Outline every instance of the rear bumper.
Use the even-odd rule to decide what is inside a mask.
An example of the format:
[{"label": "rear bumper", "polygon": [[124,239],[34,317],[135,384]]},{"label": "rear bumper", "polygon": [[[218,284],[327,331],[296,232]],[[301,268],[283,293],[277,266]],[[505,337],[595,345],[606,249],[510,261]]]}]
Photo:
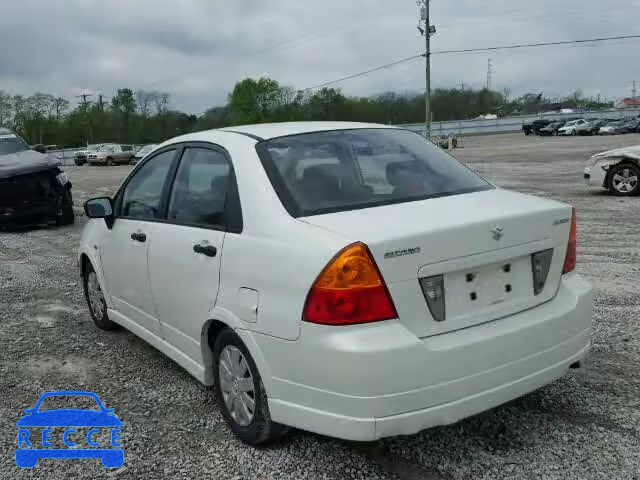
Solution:
[{"label": "rear bumper", "polygon": [[420,339],[411,334],[397,320],[357,327],[329,328],[305,324],[299,339],[293,343],[259,335],[252,336],[268,364],[271,375],[268,392],[271,415],[275,421],[300,428],[345,439],[366,441],[394,435],[412,434],[433,426],[449,424],[499,405],[543,386],[562,376],[571,364],[585,357],[589,347],[593,300],[591,287],[576,274],[564,276],[556,297],[545,304],[506,318],[456,332]]}]

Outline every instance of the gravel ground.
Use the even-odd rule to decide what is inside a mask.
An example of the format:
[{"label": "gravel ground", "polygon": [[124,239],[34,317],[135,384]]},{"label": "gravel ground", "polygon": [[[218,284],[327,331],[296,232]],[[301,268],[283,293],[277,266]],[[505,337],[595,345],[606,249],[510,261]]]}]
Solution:
[{"label": "gravel ground", "polygon": [[[0,447],[0,478],[185,478],[260,479],[309,478],[317,479],[374,478],[427,479],[640,479],[640,243],[638,225],[640,198],[619,199],[582,185],[583,160],[599,150],[640,143],[639,136],[572,138],[548,138],[503,135],[465,139],[456,155],[500,186],[567,201],[578,207],[579,239],[578,271],[591,281],[597,291],[592,354],[583,367],[555,383],[515,401],[452,426],[433,429],[414,436],[363,444],[340,441],[299,431],[266,448],[252,449],[233,438],[224,424],[211,389],[201,386],[177,365],[125,330],[107,334],[94,328],[83,300],[74,254],[84,220],[80,216],[75,227],[39,228],[17,233],[0,232]],[[14,465],[15,424],[25,408],[31,408],[42,392],[68,389],[95,391],[124,423],[125,466],[115,471],[104,469],[97,460],[69,461],[41,460],[34,470],[20,470]],[[130,167],[69,167],[78,206],[89,197],[112,192]]]}]

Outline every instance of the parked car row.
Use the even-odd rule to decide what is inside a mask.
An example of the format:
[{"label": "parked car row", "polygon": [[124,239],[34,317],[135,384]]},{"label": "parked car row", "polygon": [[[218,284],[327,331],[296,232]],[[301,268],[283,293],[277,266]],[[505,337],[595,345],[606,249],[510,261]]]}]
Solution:
[{"label": "parked car row", "polygon": [[591,135],[610,135],[632,133],[640,133],[640,117],[635,118],[615,119],[583,118],[572,118],[561,120],[552,120],[544,119],[536,120],[530,124],[524,124],[522,128],[525,135],[556,136]]},{"label": "parked car row", "polygon": [[153,150],[156,144],[145,145],[136,150],[133,145],[127,144],[106,143],[100,144],[89,145],[86,150],[77,151],[74,155],[74,162],[78,167],[86,164],[93,165],[105,165],[109,166],[117,164],[134,164]]}]

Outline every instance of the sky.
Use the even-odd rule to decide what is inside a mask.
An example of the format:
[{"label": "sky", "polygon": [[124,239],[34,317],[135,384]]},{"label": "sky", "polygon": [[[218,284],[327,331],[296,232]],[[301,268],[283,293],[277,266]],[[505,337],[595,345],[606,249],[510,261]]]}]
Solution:
[{"label": "sky", "polygon": [[[0,90],[14,94],[48,93],[76,100],[75,96],[85,92],[102,92],[109,98],[120,87],[170,92],[172,108],[198,114],[224,102],[236,82],[247,77],[270,76],[285,85],[302,89],[424,52],[424,40],[416,29],[419,13],[415,0],[224,0],[9,0],[0,7]],[[501,91],[507,87],[515,96],[531,91],[552,97],[568,95],[580,88],[588,96],[616,99],[631,95],[631,81],[636,79],[640,91],[640,39],[605,42],[597,45],[564,46],[470,54],[433,55],[431,87],[481,88],[486,82],[488,58],[493,60],[493,88]],[[640,33],[640,0],[431,0],[432,22],[439,32],[432,38],[432,51],[525,43],[569,40]],[[346,95],[365,96],[388,92],[424,92],[424,59],[420,59],[337,84]]]}]

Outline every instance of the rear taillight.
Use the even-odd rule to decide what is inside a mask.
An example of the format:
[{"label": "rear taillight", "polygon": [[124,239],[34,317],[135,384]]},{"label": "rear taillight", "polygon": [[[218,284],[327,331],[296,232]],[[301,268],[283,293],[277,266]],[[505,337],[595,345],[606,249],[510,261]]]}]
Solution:
[{"label": "rear taillight", "polygon": [[327,325],[349,325],[375,322],[397,318],[396,310],[382,277],[366,245],[359,242],[347,247],[337,254],[319,275],[308,294],[303,314],[303,320],[312,323]]},{"label": "rear taillight", "polygon": [[568,242],[566,255],[562,273],[565,274],[570,272],[574,270],[576,265],[577,229],[577,222],[575,209],[573,209],[571,223],[570,233]]}]

